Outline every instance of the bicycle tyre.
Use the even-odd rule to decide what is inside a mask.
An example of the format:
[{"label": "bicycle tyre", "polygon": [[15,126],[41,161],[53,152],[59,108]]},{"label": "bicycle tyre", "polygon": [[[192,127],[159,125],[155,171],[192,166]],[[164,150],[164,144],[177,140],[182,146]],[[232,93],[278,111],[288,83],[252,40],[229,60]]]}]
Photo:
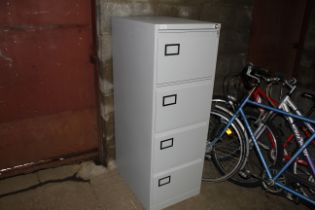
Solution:
[{"label": "bicycle tyre", "polygon": [[232,116],[214,107],[211,110],[207,143],[207,147],[205,155],[204,167],[202,179],[203,181],[214,182],[220,182],[225,181],[237,173],[242,166],[248,154],[248,145],[246,139],[243,134],[242,130],[236,121],[233,122],[229,128],[230,134],[224,133],[224,136],[211,148],[209,148],[210,143],[214,140],[214,138],[220,134],[226,125],[229,120]]},{"label": "bicycle tyre", "polygon": [[[257,140],[258,144],[260,144],[260,148],[267,163],[269,167],[272,166],[277,168],[282,163],[283,153],[282,140],[279,136],[279,133],[277,129],[271,121],[266,123],[266,129]],[[241,169],[239,173],[231,177],[229,181],[240,186],[247,187],[251,188],[260,186],[262,182],[262,177],[264,169],[260,160],[256,149],[253,145],[249,145],[249,155],[247,158],[245,166]],[[247,115],[250,123],[257,119],[256,115],[252,112]],[[244,176],[246,174],[249,176]]]},{"label": "bicycle tyre", "polygon": [[[256,177],[261,177],[264,170],[262,164],[258,158],[257,152],[253,145],[249,147],[250,149],[249,155],[246,159],[246,163],[240,172],[231,177],[229,181],[235,184],[245,187],[257,187],[261,185],[261,179]],[[276,166],[280,165],[282,161],[283,155],[282,141],[279,137],[279,133],[273,123],[271,121],[266,123],[266,130],[262,134],[258,140],[258,144],[259,142],[262,146],[262,140],[267,137],[271,141],[271,145],[270,155],[264,155],[265,159],[270,163],[272,163],[268,165]],[[231,106],[231,101],[225,97],[219,96],[214,96],[213,99],[215,107],[228,114],[234,113],[235,104]],[[247,116],[250,122],[256,121],[259,115],[259,113],[255,110],[251,110],[252,108],[248,106],[246,113],[250,113]],[[246,133],[244,125],[239,125]],[[266,142],[265,144],[262,150],[266,149]],[[248,176],[244,176],[244,174],[248,174]],[[245,137],[249,140],[246,134]],[[242,172],[246,171],[247,173]]]},{"label": "bicycle tyre", "polygon": [[[305,180],[305,182],[299,182],[295,180],[291,181],[293,180],[288,179],[288,183],[291,187],[292,188],[296,190],[303,195],[313,200],[315,200],[315,188],[313,187],[308,187],[307,182],[311,184],[315,184],[315,180],[313,174],[309,165],[304,165],[295,161],[290,167],[291,170],[294,175],[300,178]],[[312,205],[307,202],[296,197],[291,195],[292,199],[293,199],[297,202],[301,202],[307,206],[309,207]],[[293,151],[290,151],[294,153],[300,148],[295,139],[294,143],[295,149],[289,148]],[[314,150],[309,150],[309,156],[310,154],[312,160],[314,160]],[[302,154],[300,154],[298,158],[303,159],[304,159],[306,162],[305,157],[302,152]],[[306,148],[311,149],[310,145]],[[284,160],[283,165],[287,162],[285,161]]]}]

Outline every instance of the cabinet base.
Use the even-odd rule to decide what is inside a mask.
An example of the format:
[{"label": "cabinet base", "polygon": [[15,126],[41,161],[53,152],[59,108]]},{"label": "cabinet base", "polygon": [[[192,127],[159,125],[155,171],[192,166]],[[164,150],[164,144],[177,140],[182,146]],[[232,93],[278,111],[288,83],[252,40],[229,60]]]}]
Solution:
[{"label": "cabinet base", "polygon": [[154,205],[148,210],[159,210],[165,208],[174,204],[182,201],[191,197],[198,195],[200,192],[200,187],[195,189],[194,189],[186,193],[180,195],[169,200],[164,201],[160,203]]}]

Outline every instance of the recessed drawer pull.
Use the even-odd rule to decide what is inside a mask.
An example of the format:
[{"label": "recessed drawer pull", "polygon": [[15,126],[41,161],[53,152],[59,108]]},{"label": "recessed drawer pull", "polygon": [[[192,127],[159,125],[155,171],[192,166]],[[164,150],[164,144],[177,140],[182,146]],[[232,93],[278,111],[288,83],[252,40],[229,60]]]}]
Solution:
[{"label": "recessed drawer pull", "polygon": [[171,181],[171,176],[167,176],[167,177],[162,178],[158,180],[158,187],[159,187],[169,184]]},{"label": "recessed drawer pull", "polygon": [[166,149],[172,147],[173,147],[173,142],[174,138],[169,138],[171,139],[167,139],[160,142],[160,150]]},{"label": "recessed drawer pull", "polygon": [[172,56],[179,55],[180,49],[180,44],[178,43],[174,44],[165,44],[165,48],[164,53],[165,56]]},{"label": "recessed drawer pull", "polygon": [[163,96],[163,104],[161,105],[165,106],[168,106],[173,105],[177,103],[177,94],[173,94],[171,95]]}]

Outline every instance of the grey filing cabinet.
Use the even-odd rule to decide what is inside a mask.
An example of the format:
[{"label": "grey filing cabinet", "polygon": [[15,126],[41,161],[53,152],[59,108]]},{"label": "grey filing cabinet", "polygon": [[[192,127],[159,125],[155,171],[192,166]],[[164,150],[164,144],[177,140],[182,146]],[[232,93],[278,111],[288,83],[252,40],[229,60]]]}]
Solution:
[{"label": "grey filing cabinet", "polygon": [[119,173],[129,185],[138,198],[147,209],[161,209],[187,198],[198,194],[200,190],[204,156],[216,64],[220,28],[220,24],[166,17],[113,17],[113,40],[114,93],[115,113],[116,156]]}]

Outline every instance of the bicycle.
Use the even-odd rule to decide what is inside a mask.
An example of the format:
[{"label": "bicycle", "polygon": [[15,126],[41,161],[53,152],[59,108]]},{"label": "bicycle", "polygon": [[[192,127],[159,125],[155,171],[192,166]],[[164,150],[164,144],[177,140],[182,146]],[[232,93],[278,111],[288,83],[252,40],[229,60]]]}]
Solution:
[{"label": "bicycle", "polygon": [[[272,123],[268,122],[266,126],[260,128],[259,134],[258,141],[260,145],[264,148],[264,152],[265,156],[269,160],[269,164],[276,165],[280,163],[283,156],[283,152],[281,144],[282,143],[279,139],[279,134]],[[238,174],[228,180],[234,183],[242,186],[251,187],[255,187],[260,185],[260,181],[258,176],[262,171],[260,167],[258,167],[259,163],[255,155],[251,152],[254,148],[251,144],[248,149],[245,144],[245,149],[242,149],[240,144],[240,150],[246,151],[244,156],[247,156],[247,160],[245,165],[234,165],[237,166],[242,166]],[[226,97],[218,96],[214,96],[212,101],[211,118],[210,123],[217,118],[227,118],[233,115],[233,111],[237,105],[236,99],[230,96]],[[251,123],[259,128],[259,118],[256,113],[252,112],[248,115]],[[258,98],[259,94],[264,92],[260,86],[257,86],[254,95],[253,93],[254,99],[258,101],[261,98]],[[204,181],[210,181],[214,179],[218,181],[225,178],[221,177],[217,178],[207,176],[206,172],[206,176],[202,176]],[[236,117],[236,126],[240,128],[244,134],[245,128],[242,122]],[[211,160],[209,153],[208,155],[206,151],[205,161],[207,167],[207,161]],[[243,137],[250,141],[250,138],[245,134]],[[243,70],[243,72],[248,70],[246,69],[251,65],[247,65]],[[214,162],[215,167],[218,168],[218,164]],[[211,159],[216,160],[218,158],[213,158]],[[229,115],[224,117],[223,115]],[[211,132],[209,129],[209,135]]]},{"label": "bicycle", "polygon": [[[227,113],[221,112],[220,121],[222,126],[216,131],[220,131],[219,135],[209,140],[207,144],[207,152],[211,154],[211,158],[215,163],[216,168],[218,168],[221,175],[222,176],[211,181],[223,181],[232,177],[244,167],[248,157],[248,153],[242,151],[248,151],[249,139],[251,140],[258,154],[258,157],[265,171],[262,177],[262,182],[265,188],[270,191],[278,191],[283,189],[296,196],[314,205],[315,205],[315,201],[308,196],[285,185],[286,178],[297,179],[299,184],[301,184],[311,190],[315,189],[314,186],[313,180],[300,179],[297,174],[290,174],[287,170],[291,164],[296,162],[297,157],[302,154],[305,158],[308,164],[308,168],[311,172],[312,177],[314,177],[314,164],[306,147],[312,142],[315,137],[314,129],[311,133],[311,136],[305,141],[294,120],[295,119],[303,120],[305,125],[311,130],[314,127],[310,124],[315,124],[314,120],[304,117],[297,109],[290,97],[296,87],[294,85],[285,81],[290,89],[289,93],[282,99],[277,108],[250,100],[250,98],[258,86],[254,87],[231,116]],[[275,113],[280,114],[285,116],[299,144],[299,147],[295,153],[282,167],[276,166],[271,167],[267,164],[268,162],[263,154],[262,150],[258,143],[257,139],[260,129],[264,130],[266,128],[265,123],[274,117]],[[244,111],[245,105],[251,105],[267,111],[258,129],[253,130]],[[236,133],[233,136],[233,143],[236,142],[240,145],[236,148],[228,145],[231,152],[226,155],[221,157],[216,154],[216,147],[224,142],[229,142],[229,135]],[[269,78],[264,75],[251,75],[258,85],[263,80],[270,82],[271,80],[280,81],[280,78]],[[232,167],[227,168],[223,164],[224,161],[230,161],[236,159],[238,160],[231,163]],[[243,124],[246,130],[242,130],[241,125]],[[244,138],[245,135],[249,136],[251,138]],[[240,113],[241,119],[238,116]]]},{"label": "bicycle", "polygon": [[[273,165],[278,165],[282,159],[289,160],[290,156],[287,149],[293,144],[295,137],[293,133],[285,139],[284,143],[282,143],[282,138],[279,138],[280,135],[276,127],[272,123],[268,123],[267,127],[263,134],[265,140],[260,140],[259,142],[261,146],[268,150],[269,154],[264,156],[270,160],[269,162]],[[246,166],[242,168],[238,174],[230,179],[230,181],[236,184],[247,187],[256,187],[260,185],[259,175],[262,169],[257,166],[258,160],[254,158],[257,156],[250,151]],[[256,88],[251,97],[255,102],[264,101],[274,107],[278,106],[279,102],[271,96],[272,88],[275,83],[279,83],[279,79],[273,79],[272,82],[268,83],[265,91],[261,84],[257,85]],[[230,115],[237,105],[236,99],[230,96],[226,97],[218,96],[214,96],[213,99],[212,113],[219,109]],[[230,77],[235,81],[231,82],[238,87],[245,87],[248,89],[252,89],[251,78],[245,74],[248,68],[253,66],[252,64],[248,64],[243,70],[241,74]],[[308,116],[315,110],[315,96],[309,93],[304,93],[303,96],[314,101],[312,107],[306,116]],[[254,124],[259,124],[260,122],[258,115],[263,116],[264,112],[263,110],[259,110],[258,114],[250,114],[253,122],[253,118],[255,122]],[[307,163],[301,159],[295,161],[294,173],[296,173],[297,164],[307,167]],[[305,126],[301,126],[303,133],[308,137],[310,137],[310,133]],[[254,73],[260,75],[268,73],[265,69],[259,71]],[[297,82],[294,79],[286,82],[289,84]],[[227,93],[226,88],[228,85],[225,80],[225,84],[223,88]],[[284,84],[281,87],[281,95],[283,95]],[[242,127],[242,123],[238,126]],[[252,146],[249,150],[253,150]],[[208,180],[204,176],[204,180]],[[312,144],[315,145],[315,140]]]},{"label": "bicycle", "polygon": [[[281,138],[277,138],[277,144],[274,144],[274,137],[272,129],[268,129],[267,131],[269,141],[272,145],[272,151],[276,152],[275,155],[270,154],[271,158],[273,155],[275,160],[274,165],[279,164],[279,154],[282,154],[285,161],[288,161],[290,158],[290,148],[292,151],[292,146],[299,143],[295,138],[294,134],[288,135],[283,144]],[[267,84],[266,91],[264,91],[260,84],[256,88],[252,95],[254,101],[258,102],[263,100],[273,107],[277,107],[280,103],[278,101],[271,97],[271,90],[274,84],[275,83],[279,83],[280,79],[275,80]],[[314,184],[314,177],[305,168],[309,167],[307,162],[301,158],[298,158],[294,163],[292,169],[294,174],[304,175],[304,177],[310,179]],[[236,184],[243,186],[258,186],[260,182],[257,178],[257,173],[253,172],[253,170],[249,170],[245,168],[249,173],[250,175],[244,178],[244,177],[238,178],[240,179],[231,178],[231,181]],[[281,94],[280,99],[283,94],[283,90],[284,86],[289,86],[290,91],[286,95],[289,97],[294,91],[296,87],[296,82],[295,78],[290,80],[285,80],[281,86]],[[314,129],[306,123],[296,123],[306,137],[310,137],[311,133],[309,131],[314,133]],[[315,97],[309,93],[305,93],[301,95],[307,98],[313,100],[313,107],[311,108],[306,116],[310,116],[310,114],[314,111]],[[306,191],[310,188],[306,188],[297,181],[293,183],[297,189],[307,195]],[[243,71],[242,78],[245,85],[243,86],[252,87],[251,85],[245,83],[250,83],[251,79]],[[249,158],[247,161],[247,165],[254,165]],[[290,98],[290,104],[293,104],[293,109],[296,109],[296,104],[295,106],[293,102]],[[264,70],[257,74],[266,74],[267,70],[263,69]],[[287,194],[288,199],[293,199],[291,195]],[[259,114],[263,116],[264,112],[262,109]],[[283,148],[279,148],[279,142],[282,147]],[[313,141],[314,146],[315,141]],[[312,194],[315,194],[313,191]]]},{"label": "bicycle", "polygon": [[[236,121],[226,134],[231,138],[227,143],[230,148],[231,141],[235,145],[236,149],[229,154],[226,148],[224,148],[224,142],[222,142],[221,148],[218,149],[218,144],[217,146],[215,155],[220,157],[214,157],[212,158],[208,147],[206,152],[205,161],[205,167],[210,165],[209,161],[214,160],[214,165],[213,167],[219,168],[223,164],[218,164],[215,160],[221,160],[232,155],[239,156],[243,153],[243,157],[248,157],[245,165],[241,160],[238,165],[232,163],[232,166],[240,168],[238,174],[232,177],[229,176],[227,172],[228,170],[232,171],[234,168],[229,169],[225,168],[226,175],[230,177],[229,180],[233,183],[248,187],[255,187],[260,185],[260,181],[255,174],[260,174],[261,168],[257,167],[259,164],[252,153],[253,147],[243,142],[250,141],[250,137],[246,133],[242,122],[236,117]],[[279,135],[273,124],[268,122],[264,132],[261,128],[258,139],[259,144],[264,148],[265,157],[268,157],[269,162],[271,165],[275,165],[279,163],[283,155],[281,148],[281,141],[277,140]],[[227,100],[220,98],[214,98],[212,105],[210,119],[209,131],[208,135],[211,136],[217,129],[211,125],[218,125],[224,121],[227,122],[229,118],[231,118],[233,114],[231,110],[231,106],[236,106],[236,104],[232,104]],[[222,177],[221,174],[213,174],[212,178],[206,171],[203,175],[203,181],[216,181],[225,180],[225,177]],[[256,122],[258,119],[257,114],[251,113],[249,117],[251,124],[258,126]],[[246,139],[246,141],[237,141],[240,139]],[[241,158],[235,158],[236,161]],[[221,155],[217,153],[221,151]],[[226,158],[229,162],[231,160]]]}]

